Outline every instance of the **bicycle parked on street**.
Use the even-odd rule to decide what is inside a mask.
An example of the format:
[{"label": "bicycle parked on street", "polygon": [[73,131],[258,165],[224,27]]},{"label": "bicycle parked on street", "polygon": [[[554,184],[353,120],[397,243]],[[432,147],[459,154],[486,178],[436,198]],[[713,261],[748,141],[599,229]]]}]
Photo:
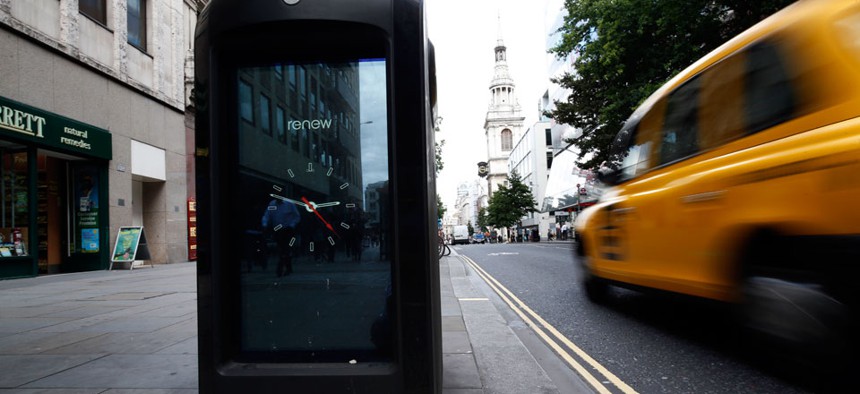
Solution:
[{"label": "bicycle parked on street", "polygon": [[438,248],[439,258],[446,256],[449,256],[451,253],[450,247],[447,244],[442,236],[438,236]]}]

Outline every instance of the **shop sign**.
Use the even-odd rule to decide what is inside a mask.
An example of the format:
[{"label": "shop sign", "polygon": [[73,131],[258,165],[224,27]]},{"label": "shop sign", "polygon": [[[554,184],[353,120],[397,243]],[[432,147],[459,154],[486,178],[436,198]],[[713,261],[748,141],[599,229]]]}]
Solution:
[{"label": "shop sign", "polygon": [[191,261],[197,261],[197,234],[196,236],[197,225],[196,202],[194,198],[190,198],[187,202],[187,215],[188,237],[188,259]]},{"label": "shop sign", "polygon": [[50,112],[41,110],[0,96],[0,135],[12,135],[21,139],[69,152],[86,156],[110,160],[112,156],[111,134],[103,129],[67,118]]}]

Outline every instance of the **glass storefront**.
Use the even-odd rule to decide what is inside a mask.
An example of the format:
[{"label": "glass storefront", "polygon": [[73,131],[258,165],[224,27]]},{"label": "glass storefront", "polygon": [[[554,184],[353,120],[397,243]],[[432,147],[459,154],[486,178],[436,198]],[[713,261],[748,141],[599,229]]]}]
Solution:
[{"label": "glass storefront", "polygon": [[110,134],[101,129],[0,97],[0,279],[33,276],[44,274],[102,269],[107,267],[108,235],[106,230],[109,224],[107,208],[98,203],[107,199],[107,166],[111,151]]},{"label": "glass storefront", "polygon": [[0,258],[29,256],[29,229],[30,225],[29,214],[29,180],[28,153],[26,147],[19,145],[0,142],[0,182]]}]

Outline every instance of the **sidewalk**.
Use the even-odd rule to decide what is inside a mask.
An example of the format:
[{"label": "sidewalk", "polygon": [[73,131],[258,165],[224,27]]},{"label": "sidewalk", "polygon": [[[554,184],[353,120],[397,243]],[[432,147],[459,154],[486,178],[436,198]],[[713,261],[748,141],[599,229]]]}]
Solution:
[{"label": "sidewalk", "polygon": [[[179,263],[139,269],[89,272],[0,281],[0,372],[0,393],[65,393],[78,394],[163,393],[188,394],[197,392],[196,263]],[[516,335],[509,321],[492,301],[493,296],[476,281],[477,277],[455,254],[440,261],[441,298],[443,342],[443,394],[509,393],[513,394],[570,392],[570,387],[560,390]]]}]

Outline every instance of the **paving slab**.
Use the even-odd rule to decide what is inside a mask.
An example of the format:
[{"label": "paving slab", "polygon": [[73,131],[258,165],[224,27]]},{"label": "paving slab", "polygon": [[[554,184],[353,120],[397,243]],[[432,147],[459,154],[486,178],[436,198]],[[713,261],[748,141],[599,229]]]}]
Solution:
[{"label": "paving slab", "polygon": [[444,354],[472,354],[472,349],[468,333],[465,331],[443,331],[442,336],[443,340],[442,349]]},{"label": "paving slab", "polygon": [[60,347],[80,342],[103,334],[99,333],[87,332],[50,333],[44,332],[25,332],[3,337],[0,337],[0,354],[4,355],[21,354],[39,354]]},{"label": "paving slab", "polygon": [[0,394],[97,394],[106,393],[105,389],[67,389],[0,389]]},{"label": "paving slab", "polygon": [[42,317],[7,317],[3,316],[0,319],[0,332],[13,333],[19,333],[39,329],[48,329],[51,327],[57,326],[67,322],[75,320],[74,318],[64,317],[66,318]]},{"label": "paving slab", "polygon": [[485,394],[483,389],[459,389],[443,388],[442,394]]},{"label": "paving slab", "polygon": [[157,354],[170,354],[193,355],[198,355],[198,339],[196,335],[186,340],[165,348],[155,353]]},{"label": "paving slab", "polygon": [[148,332],[144,333],[126,332],[113,332],[103,334],[64,346],[46,350],[44,354],[79,354],[98,353],[121,354],[152,354],[195,336],[190,333],[159,333]]},{"label": "paving slab", "polygon": [[98,359],[28,383],[21,388],[112,388],[135,389],[197,389],[197,355],[121,355],[113,354]]},{"label": "paving slab", "polygon": [[483,385],[473,356],[469,354],[443,354],[443,388],[470,389],[481,389]]},{"label": "paving slab", "polygon": [[448,331],[466,331],[465,323],[461,314],[457,316],[442,316],[441,320],[441,324],[443,332]]},{"label": "paving slab", "polygon": [[0,371],[15,371],[12,373],[5,372],[0,375],[0,388],[15,388],[26,384],[67,370],[105,356],[100,354],[93,355],[0,355]]}]

